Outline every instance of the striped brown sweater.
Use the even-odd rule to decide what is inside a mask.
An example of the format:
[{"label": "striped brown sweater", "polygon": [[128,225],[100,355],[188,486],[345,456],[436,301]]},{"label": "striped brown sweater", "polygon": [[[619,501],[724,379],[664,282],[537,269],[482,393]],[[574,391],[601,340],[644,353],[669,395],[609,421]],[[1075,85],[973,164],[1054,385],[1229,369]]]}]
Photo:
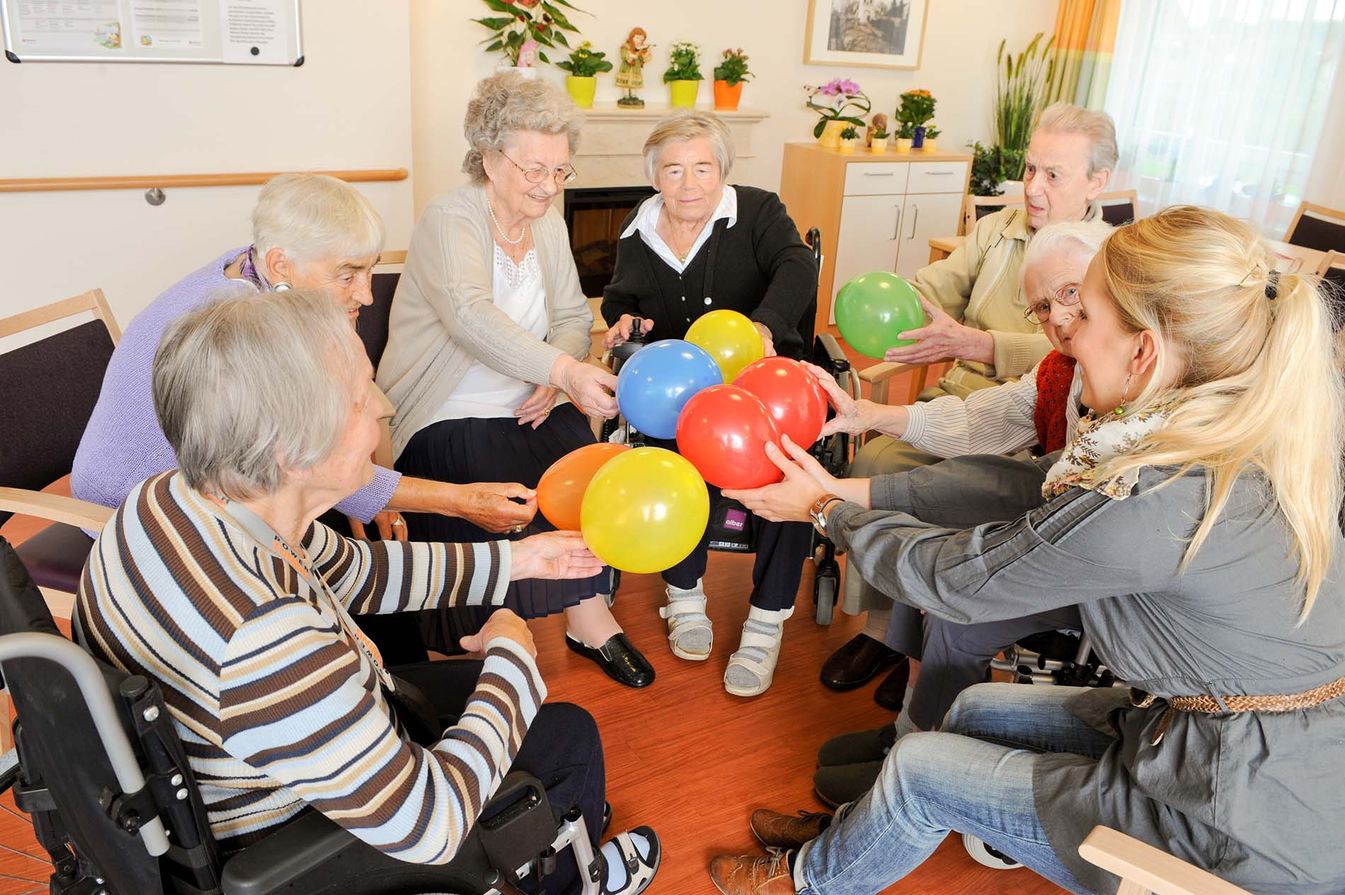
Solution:
[{"label": "striped brown sweater", "polygon": [[248,839],[311,805],[378,849],[411,863],[442,863],[450,860],[515,756],[546,691],[535,663],[522,647],[501,637],[489,642],[479,683],[459,721],[430,749],[410,742],[393,719],[381,688],[393,683],[358,640],[350,613],[386,612],[449,605],[500,605],[508,585],[511,556],[508,541],[475,544],[369,543],[343,538],[319,523],[310,527],[295,565],[267,525],[241,505],[219,506],[189,488],[177,473],[165,473],[136,486],[96,541],[79,590],[76,625],[92,652],[124,670],[159,682],[203,793],[213,831],[220,840]]}]

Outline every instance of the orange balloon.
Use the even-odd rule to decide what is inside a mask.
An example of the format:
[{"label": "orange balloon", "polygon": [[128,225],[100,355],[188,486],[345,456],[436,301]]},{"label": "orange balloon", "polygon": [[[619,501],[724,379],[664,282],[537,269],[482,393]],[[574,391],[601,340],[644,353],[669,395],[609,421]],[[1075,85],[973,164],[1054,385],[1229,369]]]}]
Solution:
[{"label": "orange balloon", "polygon": [[536,489],[539,510],[557,529],[577,531],[581,528],[581,508],[584,495],[593,477],[601,467],[620,453],[629,450],[629,446],[604,442],[584,446],[569,453],[552,464],[542,476]]}]

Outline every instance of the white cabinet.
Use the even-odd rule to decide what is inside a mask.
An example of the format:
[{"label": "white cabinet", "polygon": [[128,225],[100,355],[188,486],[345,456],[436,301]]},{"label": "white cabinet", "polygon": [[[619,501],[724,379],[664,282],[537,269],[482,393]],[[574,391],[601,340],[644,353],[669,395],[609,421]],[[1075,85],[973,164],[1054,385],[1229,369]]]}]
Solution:
[{"label": "white cabinet", "polygon": [[[898,261],[898,249],[904,234],[902,226],[904,195],[860,195],[845,197],[842,203],[841,218],[834,268],[834,280],[837,290],[854,277],[875,270],[896,270]],[[829,322],[835,324],[834,307]]]},{"label": "white cabinet", "polygon": [[903,207],[895,270],[901,276],[909,279],[919,270],[928,264],[930,251],[929,242],[930,238],[955,234],[962,203],[962,193],[952,194],[934,194],[906,195]]}]

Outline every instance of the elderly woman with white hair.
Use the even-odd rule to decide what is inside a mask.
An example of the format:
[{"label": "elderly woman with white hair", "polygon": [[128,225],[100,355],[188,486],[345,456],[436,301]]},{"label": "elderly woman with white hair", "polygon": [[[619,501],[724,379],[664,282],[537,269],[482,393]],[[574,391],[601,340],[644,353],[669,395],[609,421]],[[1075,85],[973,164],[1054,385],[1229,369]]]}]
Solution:
[{"label": "elderly woman with white hair", "polygon": [[[71,483],[74,496],[110,507],[118,506],[136,484],[153,474],[171,469],[178,463],[155,415],[150,388],[151,364],[166,329],[184,314],[217,298],[229,296],[261,297],[289,289],[323,289],[353,323],[361,310],[372,302],[370,277],[384,244],[384,225],[376,210],[355,188],[330,176],[284,173],[262,187],[252,217],[253,244],[232,249],[167,289],[133,319],[111,357],[96,406],[85,429],[73,465]],[[398,510],[460,515],[497,532],[528,521],[534,510],[530,490],[518,484],[452,485],[406,477],[388,468],[376,467],[372,480],[342,497],[336,508],[359,522],[377,521],[381,537],[406,540],[406,528]],[[367,620],[369,632],[390,657],[409,662],[426,657],[414,626],[392,618]]]},{"label": "elderly woman with white hair", "polygon": [[[660,338],[682,338],[694,321],[712,310],[731,309],[750,317],[763,337],[767,353],[801,359],[809,348],[804,333],[811,333],[817,274],[815,261],[776,193],[728,183],[734,160],[733,138],[717,115],[688,110],[666,118],[656,126],[644,144],[645,171],[658,192],[635,209],[623,224],[613,279],[604,292],[602,312],[610,327],[605,340],[609,348],[629,338],[635,318]],[[757,696],[770,688],[780,652],[784,623],[792,613],[811,536],[807,525],[757,522],[757,546],[749,613],[738,649],[731,656],[723,679],[727,693],[744,697]],[[702,580],[707,566],[708,533],[686,559],[663,572],[668,604],[659,611],[667,621],[670,648],[678,658],[704,662],[711,653],[713,637]],[[651,443],[676,449],[675,443],[650,439]]]},{"label": "elderly woman with white hair", "polygon": [[[949,257],[919,270],[912,281],[929,316],[927,325],[904,334],[916,343],[888,351],[887,361],[924,365],[953,357],[954,365],[921,400],[946,395],[960,397],[1025,376],[1052,348],[1030,312],[1021,281],[1021,264],[1036,233],[1051,223],[1101,220],[1101,208],[1095,201],[1105,188],[1118,159],[1114,124],[1106,113],[1058,102],[1043,110],[1036,123],[1025,157],[1024,202],[981,218]],[[910,669],[905,657],[920,650],[919,618],[906,606],[897,606],[848,566],[841,608],[850,615],[869,612],[866,627],[829,657],[821,671],[822,684],[841,691],[859,687],[885,668],[896,666],[874,692],[876,702],[895,711],[901,709]],[[869,439],[855,457],[850,474],[860,477],[903,471],[938,461],[939,455],[886,433]]]},{"label": "elderly woman with white hair", "polygon": [[[549,532],[518,541],[475,544],[375,542],[345,538],[317,520],[323,512],[373,479],[372,452],[391,408],[372,383],[372,367],[348,322],[325,294],[293,290],[264,303],[226,299],[188,312],[168,330],[152,367],[153,402],[180,469],[153,476],[133,489],[95,543],[77,600],[76,630],[91,652],[125,672],[159,682],[202,792],[213,833],[226,850],[241,847],[311,806],[377,850],[409,863],[442,865],[452,859],[508,770],[524,770],[542,780],[557,811],[581,810],[595,844],[603,823],[605,789],[601,741],[592,718],[576,705],[541,705],[547,694],[526,624],[505,609],[461,645],[485,658],[389,665],[353,623],[350,612],[392,612],[454,604],[501,605],[509,581],[532,577],[563,579],[589,576],[602,566],[575,533]],[[634,893],[646,886],[658,862],[658,838],[643,826],[619,835],[603,849],[604,890]],[[578,869],[564,860],[550,891],[563,891]]]},{"label": "elderly woman with white hair", "polygon": [[[551,202],[576,173],[569,160],[578,138],[580,116],[571,102],[554,86],[507,72],[481,81],[466,109],[465,132],[469,146],[463,165],[472,182],[429,203],[416,227],[391,313],[388,344],[378,369],[378,382],[397,409],[391,425],[395,467],[407,474],[456,484],[509,478],[533,487],[552,462],[595,439],[586,415],[613,417],[615,376],[587,362],[592,316],[580,287],[565,225]],[[566,611],[568,647],[595,662],[614,680],[631,687],[647,687],[654,679],[654,668],[630,642],[606,606],[611,579],[606,571],[585,581],[516,583],[508,604],[525,618]],[[471,522],[415,513],[407,519],[417,539],[480,541],[491,535]],[[452,643],[457,632],[430,618],[429,641]],[[535,531],[551,527],[540,516],[531,523]]]}]

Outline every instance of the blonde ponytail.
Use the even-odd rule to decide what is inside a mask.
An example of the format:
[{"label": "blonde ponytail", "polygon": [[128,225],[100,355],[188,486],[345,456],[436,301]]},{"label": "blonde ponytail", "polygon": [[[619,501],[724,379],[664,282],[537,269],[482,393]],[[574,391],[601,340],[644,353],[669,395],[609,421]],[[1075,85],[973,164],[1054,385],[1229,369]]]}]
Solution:
[{"label": "blonde ponytail", "polygon": [[1205,470],[1208,484],[1206,510],[1185,554],[1188,563],[1207,538],[1240,475],[1252,468],[1264,474],[1288,529],[1299,561],[1297,580],[1303,591],[1302,618],[1309,613],[1332,560],[1341,505],[1342,383],[1334,364],[1332,334],[1325,305],[1314,283],[1297,275],[1275,273],[1269,247],[1245,224],[1219,212],[1190,206],[1177,206],[1120,229],[1109,237],[1098,256],[1106,284],[1124,322],[1134,331],[1153,330],[1160,344],[1155,372],[1144,392],[1130,406],[1131,412],[1173,401],[1169,421],[1134,451],[1114,458],[1102,471],[1108,477],[1141,466],[1175,467],[1180,474],[1198,466]]}]

